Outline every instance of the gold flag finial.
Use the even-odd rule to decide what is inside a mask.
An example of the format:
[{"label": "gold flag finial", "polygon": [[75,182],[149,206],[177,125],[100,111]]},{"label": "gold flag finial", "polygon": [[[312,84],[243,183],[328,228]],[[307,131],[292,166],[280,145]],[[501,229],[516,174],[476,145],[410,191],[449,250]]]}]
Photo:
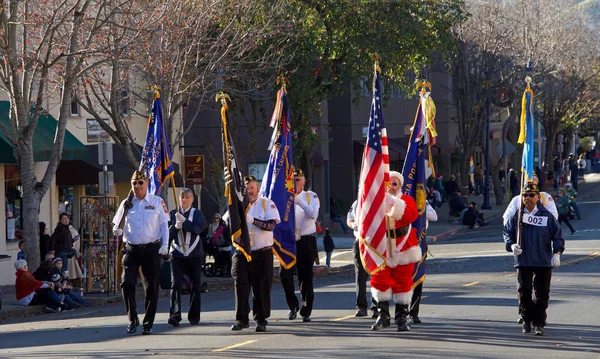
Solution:
[{"label": "gold flag finial", "polygon": [[372,55],[372,57],[374,61],[374,67],[375,71],[380,72],[381,72],[381,70],[379,66],[379,64],[381,60],[381,56],[377,53],[376,53]]},{"label": "gold flag finial", "polygon": [[221,104],[227,105],[227,101],[231,102],[231,98],[230,97],[227,93],[220,91],[222,92],[217,93],[215,100],[217,103],[220,99],[221,100]]},{"label": "gold flag finial", "polygon": [[532,77],[528,76],[526,76],[525,79],[525,81],[527,85],[527,89],[530,89],[531,87]]},{"label": "gold flag finial", "polygon": [[156,84],[155,84],[151,86],[151,90],[154,94],[154,97],[155,99],[160,98],[160,86]]},{"label": "gold flag finial", "polygon": [[418,90],[420,89],[420,95],[425,94],[428,89],[430,93],[432,90],[432,86],[430,82],[426,80],[421,80],[421,82],[420,80],[416,86],[417,91]]},{"label": "gold flag finial", "polygon": [[287,90],[287,86],[289,85],[289,81],[285,75],[279,75],[276,79],[276,84],[277,86],[281,85],[281,87],[285,90]]}]

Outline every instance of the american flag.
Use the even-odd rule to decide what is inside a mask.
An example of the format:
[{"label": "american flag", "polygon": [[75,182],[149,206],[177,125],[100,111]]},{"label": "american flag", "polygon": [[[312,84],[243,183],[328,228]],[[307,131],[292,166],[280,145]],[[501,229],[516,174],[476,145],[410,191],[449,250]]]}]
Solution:
[{"label": "american flag", "polygon": [[376,68],[373,87],[373,94],[370,115],[367,141],[363,155],[359,185],[356,214],[355,218],[358,223],[358,231],[360,235],[360,248],[363,265],[370,274],[377,272],[384,268],[386,262],[387,244],[385,206],[384,206],[386,190],[389,180],[389,166],[388,143],[382,108],[380,70]]}]

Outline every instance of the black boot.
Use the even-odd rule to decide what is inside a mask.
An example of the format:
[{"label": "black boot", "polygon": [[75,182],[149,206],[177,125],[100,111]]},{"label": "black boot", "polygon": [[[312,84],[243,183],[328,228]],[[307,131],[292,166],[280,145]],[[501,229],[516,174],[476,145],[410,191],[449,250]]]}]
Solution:
[{"label": "black boot", "polygon": [[380,329],[389,328],[390,324],[389,301],[382,301],[377,303],[377,307],[379,315],[374,325],[372,325],[371,330],[375,331]]},{"label": "black boot", "polygon": [[400,331],[408,331],[411,329],[408,323],[409,308],[409,304],[396,304],[395,309],[395,321],[398,326],[397,330]]}]

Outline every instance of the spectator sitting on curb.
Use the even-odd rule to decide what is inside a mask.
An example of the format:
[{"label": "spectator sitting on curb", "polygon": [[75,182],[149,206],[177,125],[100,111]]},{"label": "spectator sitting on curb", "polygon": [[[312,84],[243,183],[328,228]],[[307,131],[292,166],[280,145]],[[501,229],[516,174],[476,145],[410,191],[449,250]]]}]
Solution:
[{"label": "spectator sitting on curb", "polygon": [[460,190],[459,190],[455,192],[455,193],[451,198],[449,203],[450,213],[451,215],[460,217],[459,218],[459,220],[458,224],[461,224],[463,221],[464,213],[466,212],[467,208],[462,197],[462,194]]},{"label": "spectator sitting on curb", "polygon": [[465,212],[463,218],[462,224],[470,226],[470,228],[477,228],[486,225],[485,220],[484,222],[483,214],[477,210],[477,206],[475,202],[471,202],[469,206]]},{"label": "spectator sitting on curb", "polygon": [[45,310],[48,312],[60,312],[62,308],[67,308],[64,302],[61,301],[57,294],[53,291],[54,287],[53,283],[51,283],[36,280],[32,274],[28,270],[27,260],[17,260],[14,264],[16,271],[16,279],[15,284],[17,304],[24,306],[30,306],[40,304],[45,304],[46,306]]}]

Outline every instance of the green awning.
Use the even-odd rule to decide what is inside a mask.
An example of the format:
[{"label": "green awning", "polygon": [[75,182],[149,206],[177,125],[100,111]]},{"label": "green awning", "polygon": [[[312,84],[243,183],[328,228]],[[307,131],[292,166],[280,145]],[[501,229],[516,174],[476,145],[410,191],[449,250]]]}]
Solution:
[{"label": "green awning", "polygon": [[[34,159],[36,162],[49,161],[53,150],[54,140],[57,124],[57,120],[49,114],[40,115],[33,139],[33,143]],[[0,163],[16,163],[13,153],[13,149],[8,136],[12,136],[12,131],[10,125],[10,103],[7,101],[0,101]],[[62,160],[85,160],[88,156],[88,152],[87,147],[78,140],[73,134],[66,130],[63,146]]]}]

